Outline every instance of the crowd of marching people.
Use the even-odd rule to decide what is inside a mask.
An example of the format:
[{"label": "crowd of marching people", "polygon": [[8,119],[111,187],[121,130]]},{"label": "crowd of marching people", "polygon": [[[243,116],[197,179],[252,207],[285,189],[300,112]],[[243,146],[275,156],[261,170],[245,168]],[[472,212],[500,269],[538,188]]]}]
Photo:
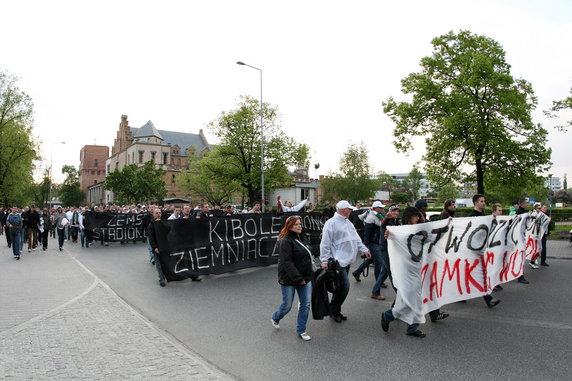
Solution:
[{"label": "crowd of marching people", "polygon": [[[369,297],[375,300],[385,300],[388,296],[382,294],[382,289],[388,288],[388,279],[396,295],[400,294],[393,282],[388,247],[389,227],[424,223],[429,221],[427,214],[428,205],[426,200],[418,200],[414,206],[385,205],[377,200],[367,209],[359,209],[342,200],[335,205],[325,209],[323,213],[330,214],[322,229],[318,265],[306,236],[303,232],[301,216],[290,215],[285,220],[277,240],[278,266],[278,281],[281,288],[282,302],[272,315],[271,322],[276,329],[280,329],[280,322],[292,308],[294,297],[298,294],[297,334],[305,341],[312,340],[305,327],[311,310],[314,318],[318,320],[328,315],[335,323],[342,323],[349,318],[341,311],[350,288],[350,268],[361,256],[364,260],[351,274],[355,282],[360,282],[362,275],[367,275],[372,264],[375,280]],[[29,254],[41,248],[46,252],[50,236],[56,238],[60,252],[66,241],[89,248],[92,243],[84,225],[86,214],[92,212],[131,214],[149,213],[151,218],[147,228],[147,245],[149,262],[155,266],[160,286],[165,287],[166,281],[159,259],[159,251],[153,222],[162,220],[195,219],[200,222],[214,216],[228,216],[263,212],[260,203],[256,202],[251,207],[239,211],[232,205],[210,207],[208,203],[160,206],[156,205],[113,205],[43,209],[33,205],[22,209],[15,206],[7,209],[0,208],[0,234],[3,234],[15,260],[19,260],[26,248]],[[289,201],[282,203],[278,196],[276,209],[269,212],[276,213],[305,211],[310,212],[316,208],[306,199],[296,205]],[[474,207],[468,217],[484,216],[486,201],[483,195],[478,194],[473,197]],[[451,219],[456,217],[455,200],[446,200],[442,211],[436,219]],[[381,329],[387,332],[391,322],[399,318],[392,305],[381,317]],[[542,248],[539,261],[529,261],[530,268],[537,269],[541,266],[549,266],[546,260],[546,246],[547,230],[542,239]],[[529,206],[526,198],[514,202],[509,211],[509,215],[529,213]],[[419,324],[407,324],[406,335],[422,338],[426,336],[419,328]],[[450,317],[447,312],[437,309],[428,313],[432,323]],[[336,275],[336,286],[332,298],[328,300],[328,276],[333,270]],[[486,307],[495,308],[501,301],[489,294],[483,297]],[[547,214],[547,204],[534,204],[533,211]],[[503,215],[501,204],[494,204],[491,211],[494,216]],[[356,217],[363,225],[362,236],[356,229]],[[528,280],[522,274],[518,279],[518,283],[529,284]],[[201,281],[200,276],[190,277],[194,281]],[[503,290],[498,284],[492,292]]]},{"label": "crowd of marching people", "polygon": [[[278,277],[282,292],[282,302],[271,318],[272,327],[279,329],[281,320],[290,311],[296,292],[299,299],[299,305],[297,321],[297,333],[301,339],[307,341],[312,339],[306,330],[306,326],[311,306],[314,319],[321,319],[328,315],[335,323],[342,323],[349,318],[342,313],[342,307],[350,288],[349,274],[351,265],[361,256],[364,260],[357,269],[351,273],[356,282],[360,282],[362,274],[368,271],[370,264],[374,266],[375,281],[370,297],[376,300],[385,300],[385,296],[381,295],[381,289],[388,286],[384,283],[388,278],[397,297],[399,291],[394,287],[389,258],[387,240],[389,236],[388,226],[416,224],[428,222],[427,213],[428,205],[426,200],[419,200],[412,206],[405,207],[400,219],[400,206],[396,204],[390,205],[387,210],[380,201],[375,201],[370,208],[358,216],[364,223],[364,235],[360,237],[350,219],[355,208],[346,201],[337,202],[335,214],[324,224],[320,246],[320,260],[322,269],[315,270],[308,243],[301,231],[301,219],[297,216],[289,216],[278,238]],[[486,202],[484,195],[478,194],[473,197],[474,207],[468,217],[484,216]],[[392,307],[381,314],[381,329],[388,333],[390,323],[398,318],[394,312],[395,300]],[[455,217],[456,208],[455,200],[446,200],[438,219],[451,219]],[[522,198],[512,206],[509,215],[529,213],[528,201]],[[426,336],[419,328],[420,324],[407,324],[406,335],[421,338]],[[438,309],[429,312],[430,320],[434,323],[449,317],[448,313]],[[483,297],[486,307],[495,308],[501,301],[489,294]],[[546,260],[546,231],[542,239],[541,266],[549,266]],[[494,216],[502,215],[503,210],[501,204],[494,204],[491,209]],[[334,270],[336,280],[330,280],[335,286],[329,286],[326,274],[327,270]],[[533,207],[536,212],[547,214],[547,204],[538,204]],[[529,284],[528,280],[523,275],[518,278],[518,283]],[[530,266],[535,270],[539,266],[536,261],[530,261]],[[335,289],[330,302],[327,292]],[[497,285],[492,292],[503,290],[502,286]]]}]

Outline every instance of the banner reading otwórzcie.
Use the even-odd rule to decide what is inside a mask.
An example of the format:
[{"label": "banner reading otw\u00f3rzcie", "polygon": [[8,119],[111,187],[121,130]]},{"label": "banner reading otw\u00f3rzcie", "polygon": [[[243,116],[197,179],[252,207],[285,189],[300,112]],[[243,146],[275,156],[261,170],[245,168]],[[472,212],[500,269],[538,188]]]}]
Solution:
[{"label": "banner reading otw\u00f3rzcie", "polygon": [[163,220],[153,223],[160,253],[159,257],[164,274],[169,281],[179,280],[200,275],[224,273],[244,268],[269,265],[277,262],[276,240],[284,224],[285,219],[292,215],[300,216],[303,223],[303,234],[308,234],[311,247],[314,255],[318,256],[321,231],[327,217],[320,213],[287,213],[279,215],[271,213],[248,214],[214,217],[198,220],[194,218],[183,220]]},{"label": "banner reading otw\u00f3rzcie", "polygon": [[149,213],[130,214],[103,212],[90,212],[85,213],[83,225],[86,235],[92,240],[109,242],[132,241],[145,241],[147,237],[147,227],[150,220]]},{"label": "banner reading otw\u00f3rzcie", "polygon": [[545,217],[528,213],[510,217],[506,216],[496,217],[492,216],[457,218],[421,224],[389,227],[388,249],[394,284],[398,291],[393,312],[395,317],[409,324],[425,322],[424,314],[445,304],[489,294],[496,285],[513,280],[523,274],[528,245],[538,247],[548,222]]}]

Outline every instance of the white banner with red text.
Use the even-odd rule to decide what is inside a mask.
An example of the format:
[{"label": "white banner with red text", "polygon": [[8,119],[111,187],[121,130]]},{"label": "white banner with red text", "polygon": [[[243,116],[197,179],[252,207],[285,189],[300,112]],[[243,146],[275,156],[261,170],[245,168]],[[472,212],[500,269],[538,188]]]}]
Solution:
[{"label": "white banner with red text", "polygon": [[490,294],[495,285],[513,280],[523,274],[525,259],[534,259],[540,254],[542,235],[546,232],[550,218],[543,214],[535,212],[513,216],[492,216],[457,218],[414,225],[389,226],[388,250],[394,284],[398,291],[393,312],[395,317],[409,324],[425,322],[425,314],[446,304]]}]

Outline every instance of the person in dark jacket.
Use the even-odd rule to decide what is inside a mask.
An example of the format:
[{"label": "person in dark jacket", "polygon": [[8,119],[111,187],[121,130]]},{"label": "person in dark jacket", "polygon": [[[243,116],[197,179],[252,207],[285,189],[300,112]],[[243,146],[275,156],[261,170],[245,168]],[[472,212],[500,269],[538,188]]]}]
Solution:
[{"label": "person in dark jacket", "polygon": [[154,263],[157,272],[159,283],[161,287],[165,287],[166,283],[165,281],[166,279],[164,274],[162,270],[161,264],[159,258],[159,251],[155,231],[154,227],[154,223],[161,220],[161,209],[156,207],[153,211],[152,220],[148,226],[148,233],[149,245],[151,246],[154,257]]},{"label": "person in dark jacket", "polygon": [[278,261],[278,277],[282,292],[282,303],[272,315],[272,325],[278,329],[280,320],[291,310],[295,292],[298,292],[299,302],[299,308],[297,320],[297,333],[302,340],[307,341],[312,340],[306,331],[306,326],[309,314],[312,294],[312,280],[314,271],[313,266],[313,259],[309,245],[305,236],[301,235],[302,229],[302,222],[299,216],[291,216],[286,219],[285,225],[279,234],[277,243],[279,256]]},{"label": "person in dark jacket", "polygon": [[444,209],[440,214],[439,216],[439,220],[443,220],[449,218],[449,217],[453,218],[455,214],[456,210],[456,207],[455,200],[451,199],[447,199],[444,204]]}]

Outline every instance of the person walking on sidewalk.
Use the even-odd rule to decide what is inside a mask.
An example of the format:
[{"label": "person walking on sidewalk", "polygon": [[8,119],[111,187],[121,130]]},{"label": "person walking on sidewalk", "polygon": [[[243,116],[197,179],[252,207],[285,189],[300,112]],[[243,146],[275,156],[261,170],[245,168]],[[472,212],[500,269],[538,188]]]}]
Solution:
[{"label": "person walking on sidewalk", "polygon": [[21,241],[22,218],[18,212],[18,208],[14,206],[11,211],[11,213],[7,218],[7,226],[10,231],[12,250],[13,248],[13,255],[16,260],[20,260]]},{"label": "person walking on sidewalk", "polygon": [[49,235],[51,222],[50,221],[50,217],[49,213],[47,209],[43,209],[40,213],[39,218],[38,230],[39,230],[42,246],[43,251],[47,251],[48,245]]},{"label": "person walking on sidewalk", "polygon": [[306,330],[306,326],[309,314],[312,294],[313,264],[313,259],[307,237],[301,234],[302,230],[302,222],[299,216],[291,216],[286,219],[284,227],[279,234],[277,243],[279,256],[278,261],[278,274],[282,295],[282,303],[272,315],[272,325],[278,329],[280,320],[291,310],[295,292],[298,292],[299,302],[299,307],[297,321],[297,333],[302,340],[307,341],[312,340]]},{"label": "person walking on sidewalk", "polygon": [[69,227],[69,221],[63,211],[61,207],[58,207],[57,212],[55,216],[55,224],[57,232],[59,248],[59,251],[63,251],[62,250],[65,240],[65,230],[68,225]]}]

